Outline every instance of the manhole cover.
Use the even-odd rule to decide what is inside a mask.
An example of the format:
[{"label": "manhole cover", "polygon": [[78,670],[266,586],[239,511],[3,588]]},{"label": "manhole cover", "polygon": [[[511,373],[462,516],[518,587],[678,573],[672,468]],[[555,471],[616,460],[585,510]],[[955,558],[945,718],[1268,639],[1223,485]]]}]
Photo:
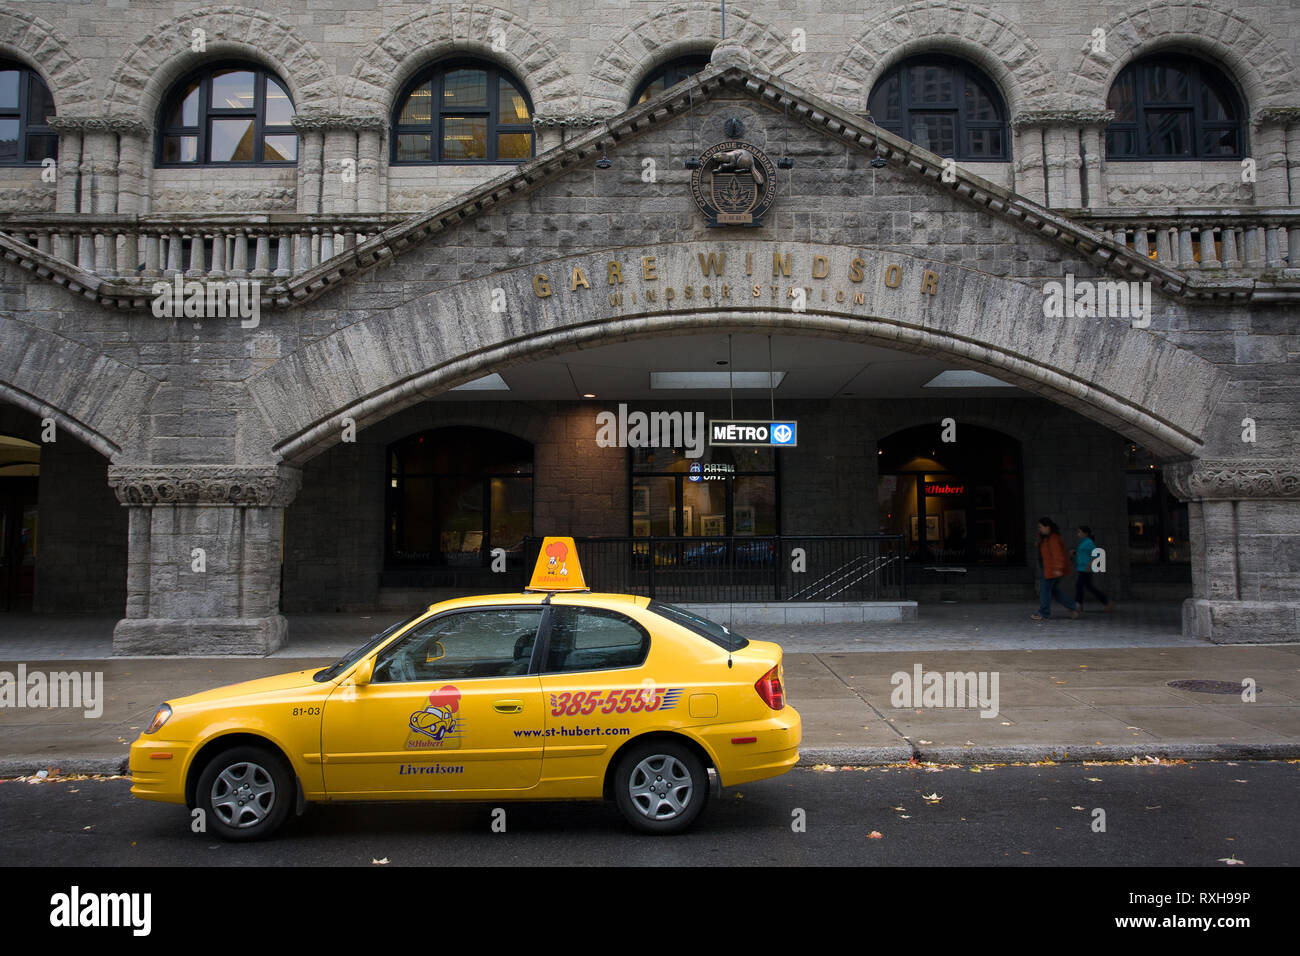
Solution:
[{"label": "manhole cover", "polygon": [[[1240,694],[1243,689],[1242,684],[1229,681],[1194,679],[1169,681],[1167,685],[1172,688],[1204,693],[1217,694]],[[1255,689],[1257,694],[1260,689],[1258,685]]]}]

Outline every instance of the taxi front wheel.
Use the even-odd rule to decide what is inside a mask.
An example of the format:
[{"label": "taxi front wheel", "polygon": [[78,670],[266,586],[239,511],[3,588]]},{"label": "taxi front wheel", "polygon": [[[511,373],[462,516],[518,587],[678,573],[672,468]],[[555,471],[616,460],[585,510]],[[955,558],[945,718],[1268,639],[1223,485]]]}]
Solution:
[{"label": "taxi front wheel", "polygon": [[685,745],[665,740],[632,747],[623,755],[616,772],[614,790],[617,804],[626,819],[636,828],[648,833],[669,834],[685,830],[702,811],[708,798],[708,779],[706,770],[699,758]]},{"label": "taxi front wheel", "polygon": [[290,812],[296,796],[291,772],[280,757],[266,748],[254,746],[238,746],[220,753],[207,764],[199,779],[195,796],[198,805],[204,812],[210,832],[228,841],[251,841],[268,837],[282,824]]}]

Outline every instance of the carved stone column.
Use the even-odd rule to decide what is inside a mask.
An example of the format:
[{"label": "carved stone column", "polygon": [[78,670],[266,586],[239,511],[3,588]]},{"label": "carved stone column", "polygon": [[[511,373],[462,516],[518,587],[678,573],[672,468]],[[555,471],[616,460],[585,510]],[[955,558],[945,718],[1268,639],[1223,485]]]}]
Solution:
[{"label": "carved stone column", "polygon": [[109,467],[109,483],[122,503],[129,508],[128,569],[126,617],[114,627],[114,654],[270,654],[284,643],[288,625],[278,611],[283,510],[300,488],[301,472],[285,466],[246,467],[197,465],[166,467]]},{"label": "carved stone column", "polygon": [[[299,212],[353,212],[359,209],[358,198],[364,195],[373,206],[373,197],[378,195],[378,178],[382,167],[378,148],[379,138],[388,123],[383,116],[354,116],[321,112],[306,112],[296,115],[293,122],[300,134],[299,177]],[[312,205],[317,196],[320,204]],[[379,211],[373,208],[362,211]]]},{"label": "carved stone column", "polygon": [[1218,643],[1257,643],[1300,642],[1300,461],[1292,459],[1263,459],[1255,460],[1201,460],[1176,463],[1162,469],[1165,483],[1178,497],[1190,503],[1193,585],[1193,597],[1183,604],[1183,633]]},{"label": "carved stone column", "polygon": [[1091,109],[1061,109],[1023,111],[1014,117],[1011,124],[1014,136],[1015,189],[1026,197],[1055,208],[1074,208],[1105,205],[1102,172],[1104,128],[1114,117],[1114,112]]},{"label": "carved stone column", "polygon": [[1257,203],[1261,205],[1288,205],[1300,201],[1300,155],[1292,155],[1291,150],[1300,138],[1300,107],[1274,107],[1257,110],[1253,118],[1252,141],[1249,155],[1257,162],[1255,194]]}]

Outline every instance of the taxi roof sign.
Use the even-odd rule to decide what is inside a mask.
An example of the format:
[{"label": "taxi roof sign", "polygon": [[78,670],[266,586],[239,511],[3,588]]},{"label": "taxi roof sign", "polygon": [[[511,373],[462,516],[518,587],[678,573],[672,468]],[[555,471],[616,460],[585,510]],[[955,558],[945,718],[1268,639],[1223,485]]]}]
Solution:
[{"label": "taxi roof sign", "polygon": [[573,537],[544,537],[531,580],[525,590],[553,592],[589,590],[583,576]]}]

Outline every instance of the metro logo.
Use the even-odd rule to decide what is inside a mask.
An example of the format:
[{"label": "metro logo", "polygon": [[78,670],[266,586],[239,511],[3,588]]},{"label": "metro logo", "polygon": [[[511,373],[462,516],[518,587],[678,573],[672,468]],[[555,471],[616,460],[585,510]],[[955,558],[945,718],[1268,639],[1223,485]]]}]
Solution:
[{"label": "metro logo", "polygon": [[797,422],[735,421],[722,420],[709,422],[710,445],[768,446],[797,447]]}]

